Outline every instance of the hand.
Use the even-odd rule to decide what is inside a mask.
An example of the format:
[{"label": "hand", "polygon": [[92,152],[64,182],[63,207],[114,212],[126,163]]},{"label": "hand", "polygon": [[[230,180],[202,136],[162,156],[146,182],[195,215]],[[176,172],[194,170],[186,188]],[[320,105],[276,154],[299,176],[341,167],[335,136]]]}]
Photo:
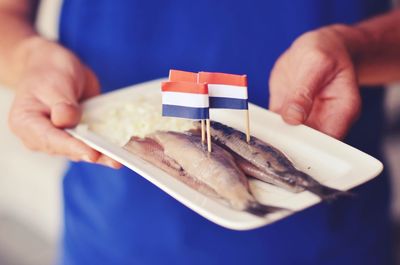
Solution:
[{"label": "hand", "polygon": [[342,26],[331,26],[307,33],[299,37],[292,45],[277,61],[272,71],[270,81],[270,109],[280,114],[287,123],[294,125],[303,123],[320,131],[336,138],[343,138],[359,114],[361,107],[360,94],[351,55],[340,32]]},{"label": "hand", "polygon": [[50,154],[65,156],[75,161],[81,161],[100,163],[115,168],[122,166],[117,162],[103,155],[66,133],[61,129],[72,127],[78,124],[81,118],[80,101],[99,94],[99,84],[93,72],[85,66],[70,52],[57,44],[37,37],[25,41],[21,48],[29,50],[20,73],[20,77],[16,86],[16,95],[9,116],[9,126],[28,148]]}]

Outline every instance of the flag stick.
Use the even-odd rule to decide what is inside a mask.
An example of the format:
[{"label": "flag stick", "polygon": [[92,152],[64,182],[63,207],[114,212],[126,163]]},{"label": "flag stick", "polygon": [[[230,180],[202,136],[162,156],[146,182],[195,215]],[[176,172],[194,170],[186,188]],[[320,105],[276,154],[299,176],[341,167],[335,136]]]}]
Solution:
[{"label": "flag stick", "polygon": [[206,138],[205,124],[205,120],[201,120],[201,138],[202,144],[205,144],[206,140],[205,138]]},{"label": "flag stick", "polygon": [[249,109],[247,109],[246,112],[246,137],[247,143],[250,143],[250,128],[249,113]]},{"label": "flag stick", "polygon": [[212,151],[211,142],[210,124],[210,119],[208,119],[206,120],[207,126],[207,140],[208,148],[208,152],[211,152]]}]

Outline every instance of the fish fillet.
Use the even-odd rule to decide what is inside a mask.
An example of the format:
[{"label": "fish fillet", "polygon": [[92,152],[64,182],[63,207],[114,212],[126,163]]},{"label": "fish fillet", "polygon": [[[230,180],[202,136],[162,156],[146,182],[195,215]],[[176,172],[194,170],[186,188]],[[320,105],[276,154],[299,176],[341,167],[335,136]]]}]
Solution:
[{"label": "fish fillet", "polygon": [[140,138],[133,136],[129,141],[123,148],[138,156],[144,160],[156,166],[172,176],[183,182],[194,189],[208,196],[214,197],[218,197],[218,194],[211,188],[203,183],[198,181],[194,178],[188,175],[183,169],[176,161],[169,157],[164,154],[163,147],[157,142],[155,140],[148,137],[146,138]]},{"label": "fish fillet", "polygon": [[245,134],[235,129],[218,122],[211,121],[211,135],[214,141],[239,157],[236,162],[246,174],[266,182],[283,188],[292,192],[299,192],[306,189],[324,199],[331,199],[339,195],[347,193],[323,185],[307,174],[295,168],[292,162],[280,151],[271,145],[255,137],[251,137],[250,143],[247,143]]},{"label": "fish fillet", "polygon": [[283,209],[265,205],[258,203],[249,190],[249,186],[247,178],[244,174],[237,166],[233,157],[225,150],[218,146],[214,146],[212,153],[208,153],[207,149],[201,144],[201,140],[198,136],[187,134],[172,132],[156,132],[143,139],[132,137],[124,148],[132,152],[170,174],[180,179],[193,188],[207,195],[215,195],[227,202],[230,207],[237,210],[243,210],[259,216],[263,216],[269,213]]}]

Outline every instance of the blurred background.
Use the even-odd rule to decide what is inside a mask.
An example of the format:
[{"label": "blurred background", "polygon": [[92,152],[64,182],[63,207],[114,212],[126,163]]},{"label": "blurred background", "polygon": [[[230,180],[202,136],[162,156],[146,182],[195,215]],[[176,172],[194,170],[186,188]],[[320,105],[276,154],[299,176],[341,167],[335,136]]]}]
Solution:
[{"label": "blurred background", "polygon": [[[46,265],[53,264],[57,254],[57,247],[61,222],[62,205],[61,198],[61,189],[62,173],[67,162],[63,159],[36,153],[27,150],[10,131],[7,126],[8,111],[12,103],[13,93],[0,85],[0,167],[2,171],[0,175],[0,265]],[[42,0],[37,21],[37,28],[43,35],[55,40],[57,36],[58,17],[61,0]]]},{"label": "blurred background", "polygon": [[[51,265],[57,256],[57,249],[62,219],[62,203],[61,192],[62,174],[67,162],[64,159],[31,152],[25,149],[23,145],[12,135],[7,126],[7,117],[14,93],[0,86],[0,168],[2,169],[0,177],[0,265]],[[386,99],[387,119],[387,125],[385,142],[383,147],[388,162],[385,166],[392,172],[393,194],[392,211],[394,223],[393,231],[396,240],[398,252],[398,264],[400,264],[400,165],[399,161],[400,155],[400,85],[393,85],[387,91]],[[57,39],[57,28],[60,0],[42,0],[37,21],[37,29],[44,35],[51,39]]]}]

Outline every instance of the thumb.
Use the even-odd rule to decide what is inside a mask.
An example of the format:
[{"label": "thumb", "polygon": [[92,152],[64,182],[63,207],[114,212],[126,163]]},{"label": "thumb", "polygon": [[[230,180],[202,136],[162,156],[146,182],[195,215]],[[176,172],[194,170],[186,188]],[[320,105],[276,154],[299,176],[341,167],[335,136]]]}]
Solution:
[{"label": "thumb", "polygon": [[290,124],[300,124],[305,122],[310,114],[315,96],[317,93],[318,87],[302,86],[296,88],[293,94],[288,95],[285,100],[282,107],[282,112],[281,114],[283,119]]},{"label": "thumb", "polygon": [[66,128],[75,126],[80,120],[81,116],[81,112],[78,101],[78,91],[76,81],[58,73],[48,73],[45,79],[41,83],[39,89],[32,90],[38,100],[46,106],[46,111],[50,118],[53,125],[59,128]]},{"label": "thumb", "polygon": [[[81,114],[81,109],[75,97],[68,95],[67,100],[64,100],[53,105],[51,109],[51,118],[52,122],[55,126],[65,128],[72,127],[76,125],[80,122]],[[100,92],[100,87],[99,82],[96,76],[88,67],[83,67],[84,82],[82,94],[80,97],[83,100],[98,95]]]},{"label": "thumb", "polygon": [[81,110],[79,106],[76,102],[62,101],[59,102],[51,106],[51,120],[54,125],[55,126],[59,128],[68,128],[76,126],[80,121],[81,117]]},{"label": "thumb", "polygon": [[[51,118],[52,122],[55,126],[65,128],[72,127],[76,125],[80,122],[81,116],[81,109],[76,98],[69,94],[67,97],[68,100],[59,102],[52,106],[51,111]],[[84,66],[83,71],[84,78],[84,82],[82,94],[79,99],[83,100],[97,95],[100,93],[100,86],[98,80],[96,76],[89,68]]]},{"label": "thumb", "polygon": [[287,94],[283,102],[281,113],[283,119],[290,124],[299,124],[303,123],[308,119],[316,97],[320,92],[333,78],[335,74],[335,64],[331,63],[332,60],[328,60],[324,57],[316,57],[309,59],[300,67],[296,68],[293,73],[294,77],[291,83],[294,87],[289,88],[292,92]]},{"label": "thumb", "polygon": [[80,100],[99,94],[99,85],[96,77],[88,68],[84,67],[80,77],[75,79],[64,76],[56,75],[51,75],[46,78],[51,81],[46,83],[48,89],[44,88],[37,92],[37,96],[49,109],[50,118],[53,125],[59,128],[67,128],[76,126],[80,122],[81,116],[81,109],[79,103]]}]

